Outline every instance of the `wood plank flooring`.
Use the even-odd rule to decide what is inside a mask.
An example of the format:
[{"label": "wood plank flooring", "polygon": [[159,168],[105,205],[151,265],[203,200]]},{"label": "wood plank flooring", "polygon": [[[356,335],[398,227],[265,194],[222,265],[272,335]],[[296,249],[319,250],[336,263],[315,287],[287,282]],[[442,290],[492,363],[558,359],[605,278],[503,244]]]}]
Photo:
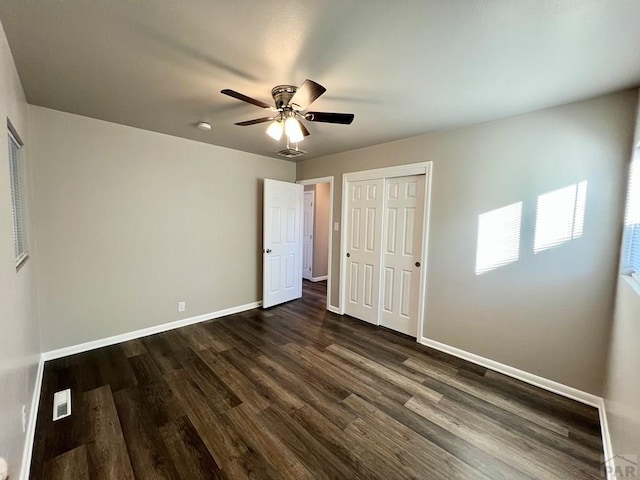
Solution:
[{"label": "wood plank flooring", "polygon": [[[305,282],[303,299],[267,310],[254,310],[45,363],[31,471],[31,479],[321,479],[557,479],[601,479],[602,445],[597,410],[417,344],[414,339],[325,311],[326,284]],[[72,416],[52,423],[52,393],[72,388]]]}]

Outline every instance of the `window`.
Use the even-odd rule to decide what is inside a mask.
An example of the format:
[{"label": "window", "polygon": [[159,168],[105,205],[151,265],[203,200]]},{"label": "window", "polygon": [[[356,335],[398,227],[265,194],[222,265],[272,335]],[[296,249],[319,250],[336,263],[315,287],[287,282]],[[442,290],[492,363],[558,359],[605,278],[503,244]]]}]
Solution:
[{"label": "window", "polygon": [[622,264],[623,271],[622,273],[630,275],[640,282],[640,159],[638,156],[640,150],[631,164],[626,207],[624,240]]},{"label": "window", "polygon": [[12,208],[14,231],[14,242],[16,266],[20,266],[28,257],[27,244],[27,238],[25,216],[24,190],[22,156],[22,143],[12,127],[10,125],[8,136],[8,148],[12,201]]}]

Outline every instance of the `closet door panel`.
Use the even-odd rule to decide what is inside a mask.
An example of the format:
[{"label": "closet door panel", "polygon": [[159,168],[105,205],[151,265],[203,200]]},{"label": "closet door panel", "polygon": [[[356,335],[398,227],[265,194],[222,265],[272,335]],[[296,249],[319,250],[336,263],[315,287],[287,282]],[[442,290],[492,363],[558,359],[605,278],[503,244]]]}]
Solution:
[{"label": "closet door panel", "polygon": [[345,297],[345,313],[359,319],[375,324],[379,322],[378,316],[380,296],[381,255],[383,195],[384,179],[349,182],[347,196],[347,251],[342,254],[346,255],[346,281],[347,291]]},{"label": "closet door panel", "polygon": [[383,302],[381,312],[380,324],[394,330],[413,336],[417,335],[420,276],[421,262],[424,213],[425,175],[390,178],[386,180],[385,189],[383,237],[384,250],[383,255]]}]

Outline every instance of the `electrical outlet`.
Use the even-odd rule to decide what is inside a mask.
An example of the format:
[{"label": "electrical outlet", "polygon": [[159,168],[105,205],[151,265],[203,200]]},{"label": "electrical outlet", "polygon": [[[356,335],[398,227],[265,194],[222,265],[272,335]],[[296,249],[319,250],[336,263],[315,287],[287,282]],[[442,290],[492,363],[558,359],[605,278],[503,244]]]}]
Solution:
[{"label": "electrical outlet", "polygon": [[178,303],[178,312],[184,312],[186,309],[186,303],[185,301],[181,301],[179,302]]},{"label": "electrical outlet", "polygon": [[26,432],[27,420],[26,409],[26,405],[22,405],[22,429],[24,434]]}]

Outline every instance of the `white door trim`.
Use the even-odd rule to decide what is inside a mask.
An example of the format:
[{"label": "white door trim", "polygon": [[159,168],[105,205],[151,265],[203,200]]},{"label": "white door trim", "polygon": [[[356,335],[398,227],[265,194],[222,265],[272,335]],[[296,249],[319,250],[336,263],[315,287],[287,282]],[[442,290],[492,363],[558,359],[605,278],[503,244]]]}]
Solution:
[{"label": "white door trim", "polygon": [[329,214],[328,249],[328,259],[327,282],[327,301],[326,306],[327,310],[335,312],[335,307],[331,306],[332,267],[333,247],[333,221],[334,199],[334,176],[328,176],[326,177],[322,177],[302,180],[298,180],[296,183],[303,185],[309,185],[329,183],[330,187],[329,198]]},{"label": "white door trim", "polygon": [[429,174],[432,162],[422,162],[418,163],[415,163],[397,166],[374,169],[362,171],[350,172],[343,174],[343,180],[356,181],[374,179],[416,175],[425,174]]},{"label": "white door trim", "polygon": [[344,226],[347,216],[346,192],[348,192],[348,182],[381,178],[390,178],[404,176],[425,174],[424,215],[422,253],[422,267],[420,278],[418,313],[418,323],[415,341],[419,342],[424,335],[424,318],[426,297],[428,246],[430,215],[431,182],[432,172],[432,162],[429,161],[362,171],[343,173],[341,221],[342,225],[340,247],[340,294],[339,313],[344,316],[346,269],[344,252],[346,252],[347,238],[347,230]]}]

